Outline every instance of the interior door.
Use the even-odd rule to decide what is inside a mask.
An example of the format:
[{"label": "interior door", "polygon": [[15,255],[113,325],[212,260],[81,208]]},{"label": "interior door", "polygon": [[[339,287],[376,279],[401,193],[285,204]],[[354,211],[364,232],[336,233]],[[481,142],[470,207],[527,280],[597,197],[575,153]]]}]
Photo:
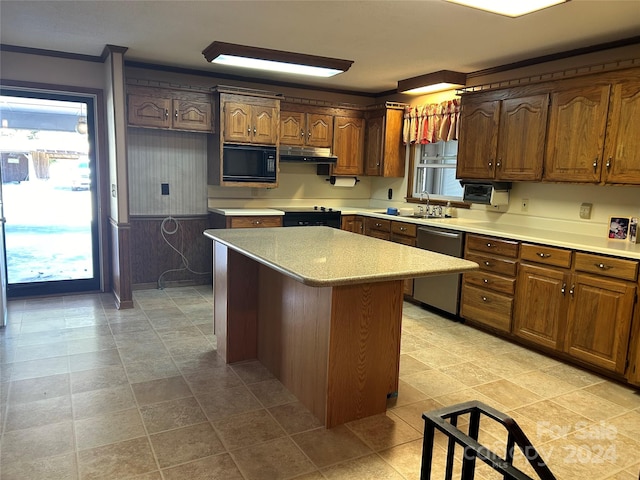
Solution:
[{"label": "interior door", "polygon": [[5,226],[7,297],[16,297],[100,290],[100,275],[96,170],[95,166],[94,97],[88,96],[3,88],[0,103],[2,157],[1,164]]}]

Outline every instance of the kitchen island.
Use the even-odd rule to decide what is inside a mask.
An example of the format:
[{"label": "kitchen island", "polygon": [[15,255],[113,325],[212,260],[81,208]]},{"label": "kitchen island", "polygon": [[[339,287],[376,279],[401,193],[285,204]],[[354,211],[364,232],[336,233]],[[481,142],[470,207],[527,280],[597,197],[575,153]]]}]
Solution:
[{"label": "kitchen island", "polygon": [[329,428],[355,419],[384,412],[388,396],[397,393],[404,278],[469,271],[478,268],[476,263],[327,227],[298,227],[293,228],[236,229],[211,229],[204,232],[213,242],[214,325],[218,352],[228,364],[256,358],[267,368],[316,416]]}]

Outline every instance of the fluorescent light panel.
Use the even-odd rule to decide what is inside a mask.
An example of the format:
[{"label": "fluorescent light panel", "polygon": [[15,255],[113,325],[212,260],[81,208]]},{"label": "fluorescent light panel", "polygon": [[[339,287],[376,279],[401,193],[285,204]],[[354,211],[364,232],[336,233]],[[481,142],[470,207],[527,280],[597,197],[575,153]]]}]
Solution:
[{"label": "fluorescent light panel", "polygon": [[352,64],[352,61],[267,49],[220,42],[212,42],[202,53],[209,62],[223,65],[295,74],[311,76],[330,77],[348,70]]},{"label": "fluorescent light panel", "polygon": [[517,17],[540,10],[569,1],[570,0],[445,0],[450,3],[454,3],[494,13],[511,17]]},{"label": "fluorescent light panel", "polygon": [[453,71],[444,70],[403,80],[399,81],[397,85],[397,92],[407,94],[424,94],[437,92],[465,86],[466,82],[466,74]]}]

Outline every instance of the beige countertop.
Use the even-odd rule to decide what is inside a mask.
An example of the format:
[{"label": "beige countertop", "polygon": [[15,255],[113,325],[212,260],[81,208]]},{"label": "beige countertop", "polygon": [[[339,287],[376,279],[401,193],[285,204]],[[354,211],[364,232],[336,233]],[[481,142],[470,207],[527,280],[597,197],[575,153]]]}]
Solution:
[{"label": "beige countertop", "polygon": [[[384,208],[333,207],[341,211],[341,215],[362,215],[417,224],[418,225],[436,226],[455,230],[547,245],[570,249],[640,260],[640,244],[633,244],[625,240],[611,240],[607,238],[603,227],[603,236],[584,235],[558,230],[538,228],[534,226],[516,225],[490,222],[461,218],[434,218],[426,219],[389,215],[385,213],[378,213]],[[247,216],[256,215],[283,215],[282,211],[271,208],[248,209],[240,208],[210,209],[211,211],[227,215]]]},{"label": "beige countertop", "polygon": [[353,284],[386,281],[474,270],[478,268],[477,264],[460,259],[328,227],[306,227],[286,228],[276,227],[257,229],[209,229],[204,232],[206,236],[229,247],[306,285],[317,287],[326,287]]},{"label": "beige countertop", "polygon": [[280,216],[284,215],[284,212],[276,209],[268,208],[209,208],[208,211],[213,213],[217,213],[226,216]]}]

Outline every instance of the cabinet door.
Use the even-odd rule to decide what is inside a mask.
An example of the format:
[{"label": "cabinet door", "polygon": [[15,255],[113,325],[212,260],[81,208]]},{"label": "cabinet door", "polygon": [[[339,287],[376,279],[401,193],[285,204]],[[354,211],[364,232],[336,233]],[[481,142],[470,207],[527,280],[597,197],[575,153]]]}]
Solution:
[{"label": "cabinet door", "polygon": [[495,164],[497,153],[497,140],[500,112],[500,101],[490,101],[473,104],[463,104],[461,109],[456,177],[462,179],[493,179],[495,172]]},{"label": "cabinet door", "polygon": [[252,129],[252,142],[261,144],[274,145],[277,143],[278,137],[278,128],[279,124],[278,111],[274,106],[252,105],[252,118],[253,124]]},{"label": "cabinet door", "polygon": [[578,274],[574,276],[574,280],[569,290],[571,297],[565,343],[565,350],[569,355],[599,367],[622,374],[625,366],[636,288],[634,284]]},{"label": "cabinet door", "polygon": [[225,142],[251,142],[252,136],[252,129],[251,106],[246,104],[233,102],[225,102],[224,107],[224,128],[223,137]]},{"label": "cabinet door", "polygon": [[559,181],[592,182],[596,183],[600,181],[605,130],[608,110],[610,85],[579,88],[552,93],[544,175],[545,180]]},{"label": "cabinet door", "polygon": [[306,144],[315,147],[329,148],[332,146],[333,136],[333,118],[331,115],[310,113],[307,116],[307,121]]},{"label": "cabinet door", "polygon": [[383,135],[384,129],[384,117],[380,116],[367,119],[364,162],[365,168],[365,174],[371,176],[378,176],[382,175],[383,147],[384,139]]},{"label": "cabinet door", "polygon": [[529,181],[541,180],[542,176],[549,96],[545,94],[521,98],[503,100],[501,107],[498,143],[498,152],[496,164],[496,178],[500,180]]},{"label": "cabinet door", "polygon": [[212,130],[211,107],[210,103],[199,102],[187,100],[173,99],[173,128],[196,131],[205,131],[207,132]]},{"label": "cabinet door", "polygon": [[364,120],[361,118],[345,117],[335,117],[334,131],[333,152],[338,158],[337,162],[333,167],[331,172],[335,175],[358,175],[363,173],[363,153],[364,131]]},{"label": "cabinet door", "polygon": [[170,99],[135,95],[129,95],[128,100],[128,123],[132,125],[149,127],[168,128],[171,126],[171,118],[169,113],[172,105]]},{"label": "cabinet door", "polygon": [[566,298],[568,294],[567,281],[567,273],[561,270],[520,264],[516,287],[516,306],[514,332],[517,336],[541,345],[558,350],[562,350],[563,328],[565,323],[567,303]]},{"label": "cabinet door", "polygon": [[301,146],[304,144],[305,136],[304,126],[305,114],[300,112],[296,112],[280,111],[280,143],[284,145],[290,145]]},{"label": "cabinet door", "polygon": [[614,85],[612,91],[612,100],[605,146],[605,171],[602,179],[609,183],[640,184],[640,81],[635,80]]}]

